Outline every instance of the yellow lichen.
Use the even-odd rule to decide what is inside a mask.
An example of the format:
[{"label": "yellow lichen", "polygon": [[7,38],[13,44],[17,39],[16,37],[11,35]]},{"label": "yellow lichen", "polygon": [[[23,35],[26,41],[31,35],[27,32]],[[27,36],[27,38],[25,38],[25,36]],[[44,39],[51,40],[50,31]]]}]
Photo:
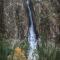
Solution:
[{"label": "yellow lichen", "polygon": [[24,50],[22,48],[16,47],[18,48],[15,48],[13,59],[14,60],[18,59],[19,60],[27,60],[25,54]]}]

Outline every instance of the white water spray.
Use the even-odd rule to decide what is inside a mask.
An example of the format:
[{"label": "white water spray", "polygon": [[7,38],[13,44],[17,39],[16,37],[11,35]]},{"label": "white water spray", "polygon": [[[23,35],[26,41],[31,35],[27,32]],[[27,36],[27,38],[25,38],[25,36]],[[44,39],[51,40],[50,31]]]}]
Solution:
[{"label": "white water spray", "polygon": [[28,8],[30,21],[31,23],[30,28],[29,26],[28,37],[29,47],[28,56],[28,60],[38,60],[37,48],[37,44],[36,35],[34,31],[34,27],[33,23],[32,14],[31,10],[29,6],[29,1],[27,1]]}]

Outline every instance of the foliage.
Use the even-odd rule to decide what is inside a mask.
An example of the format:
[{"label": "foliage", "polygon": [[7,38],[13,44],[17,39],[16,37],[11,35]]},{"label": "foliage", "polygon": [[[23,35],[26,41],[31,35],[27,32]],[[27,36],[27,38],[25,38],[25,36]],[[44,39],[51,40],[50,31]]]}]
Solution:
[{"label": "foliage", "polygon": [[26,58],[27,56],[28,48],[29,46],[27,38],[20,46],[20,47],[24,49],[26,53]]},{"label": "foliage", "polygon": [[12,53],[9,55],[7,60],[18,60],[16,59],[21,60],[26,60],[25,52],[22,48],[16,47],[13,52],[14,53]]},{"label": "foliage", "polygon": [[45,43],[42,43],[42,46],[38,47],[39,58],[40,56],[39,60],[55,60],[56,56],[56,48],[52,46],[46,46]]},{"label": "foliage", "polygon": [[14,43],[14,47],[10,53],[12,53],[8,55],[8,60],[10,59],[11,60],[16,60],[17,59],[22,60],[26,60],[27,56],[28,43],[28,41],[26,40],[25,40],[18,42],[17,44],[17,41],[15,45]]},{"label": "foliage", "polygon": [[[21,43],[21,45],[20,43],[18,47],[13,48],[13,50],[9,49],[8,45],[9,47],[9,43],[5,41],[7,40],[6,39],[1,37],[0,40],[0,59],[3,60],[7,60],[7,56],[8,58],[8,60],[10,59],[11,60],[15,58],[14,57],[18,56],[19,60],[20,58],[21,57],[19,57],[21,53],[23,56],[21,58],[23,57],[24,56],[26,57],[23,59],[27,58],[27,52],[29,45],[28,46],[28,41],[26,40]],[[41,39],[41,46],[38,47],[39,60],[59,60],[60,59],[59,55],[60,57],[60,50],[58,51],[57,52],[56,48],[51,45],[47,46],[45,40],[46,38],[43,37],[46,35],[42,34]],[[13,57],[13,58],[9,58],[12,57]],[[1,54],[2,54],[2,55],[1,56]],[[4,58],[3,59],[3,57],[4,57]]]},{"label": "foliage", "polygon": [[58,51],[57,49],[56,55],[56,59],[54,60],[60,60],[60,48]]}]

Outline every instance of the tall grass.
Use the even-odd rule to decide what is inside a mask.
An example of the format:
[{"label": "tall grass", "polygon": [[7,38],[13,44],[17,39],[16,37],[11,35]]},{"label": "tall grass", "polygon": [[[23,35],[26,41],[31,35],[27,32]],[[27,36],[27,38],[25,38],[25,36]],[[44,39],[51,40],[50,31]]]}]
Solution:
[{"label": "tall grass", "polygon": [[39,58],[39,60],[55,60],[56,56],[56,48],[55,48],[51,46],[48,47],[44,46],[46,47],[42,46],[38,48]]}]

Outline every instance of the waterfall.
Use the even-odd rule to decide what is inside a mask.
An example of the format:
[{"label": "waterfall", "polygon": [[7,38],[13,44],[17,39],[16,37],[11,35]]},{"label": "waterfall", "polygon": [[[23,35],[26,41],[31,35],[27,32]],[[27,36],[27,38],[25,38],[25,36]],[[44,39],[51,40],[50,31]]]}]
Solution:
[{"label": "waterfall", "polygon": [[30,24],[28,32],[28,39],[29,45],[28,56],[28,60],[38,60],[37,47],[37,42],[36,35],[34,29],[33,18],[32,17],[32,13],[29,3],[30,5],[30,1],[28,0],[27,1],[27,5],[29,17],[30,22],[29,20]]}]

